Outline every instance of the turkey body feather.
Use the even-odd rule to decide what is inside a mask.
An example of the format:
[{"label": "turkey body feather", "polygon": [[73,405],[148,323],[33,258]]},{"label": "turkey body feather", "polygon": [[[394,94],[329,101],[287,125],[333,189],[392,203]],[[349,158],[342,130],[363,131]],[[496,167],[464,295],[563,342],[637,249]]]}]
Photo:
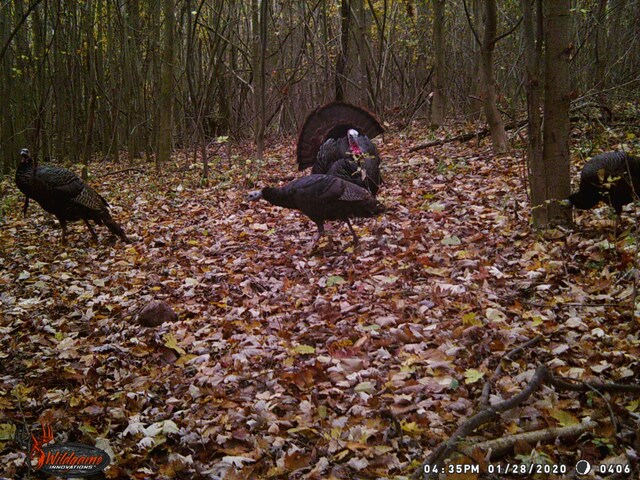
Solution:
[{"label": "turkey body feather", "polygon": [[307,176],[296,179],[281,187],[267,187],[249,194],[249,200],[256,200],[262,198],[274,205],[299,210],[313,221],[318,226],[318,232],[315,238],[316,242],[324,232],[324,221],[341,220],[346,222],[352,232],[355,244],[359,243],[357,237],[348,219],[356,217],[372,217],[385,211],[384,206],[373,197],[369,191],[354,184],[337,177],[323,174],[312,174]]},{"label": "turkey body feather", "polygon": [[15,178],[16,184],[20,190],[28,199],[32,198],[46,211],[56,216],[62,226],[62,243],[66,242],[66,223],[70,221],[83,220],[91,232],[93,239],[97,241],[95,233],[88,221],[92,220],[99,225],[105,225],[113,234],[118,236],[125,242],[129,241],[121,226],[114,221],[109,212],[109,203],[90,186],[85,183],[74,173],[62,167],[46,165],[34,165],[34,161],[30,158],[27,150],[23,149],[21,153],[21,162],[17,169]]},{"label": "turkey body feather", "polygon": [[622,152],[607,152],[596,156],[586,163],[581,173],[579,190],[568,198],[569,202],[578,209],[588,209],[592,208],[602,201],[613,207],[619,218],[624,205],[632,202],[640,193],[640,159]]}]

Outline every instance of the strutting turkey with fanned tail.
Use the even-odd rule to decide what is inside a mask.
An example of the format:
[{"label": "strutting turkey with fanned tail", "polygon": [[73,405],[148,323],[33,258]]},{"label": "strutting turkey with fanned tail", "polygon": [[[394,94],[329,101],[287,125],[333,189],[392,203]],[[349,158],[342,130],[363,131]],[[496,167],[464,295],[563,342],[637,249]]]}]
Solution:
[{"label": "strutting turkey with fanned tail", "polygon": [[616,223],[620,221],[623,206],[637,199],[640,194],[640,158],[634,157],[623,152],[607,152],[595,156],[586,163],[581,172],[579,190],[568,198],[569,203],[579,209],[591,209],[601,201],[607,203],[614,208],[617,216]]},{"label": "strutting turkey with fanned tail", "polygon": [[268,187],[250,193],[248,199],[254,201],[262,198],[274,205],[299,210],[317,224],[318,230],[314,240],[314,246],[324,232],[324,222],[331,220],[342,220],[346,222],[353,236],[354,246],[358,244],[358,238],[349,220],[354,217],[372,217],[384,212],[385,208],[380,202],[376,200],[368,190],[335,176],[320,174],[312,174],[307,176],[298,178],[278,188]]},{"label": "strutting turkey with fanned tail", "polygon": [[128,239],[120,225],[116,223],[110,215],[108,202],[91,187],[84,182],[73,172],[61,167],[46,165],[36,165],[30,155],[28,149],[21,149],[21,161],[17,169],[15,179],[17,186],[26,197],[23,212],[26,216],[29,198],[34,199],[43,209],[57,217],[62,229],[62,243],[66,244],[66,223],[70,221],[83,220],[89,229],[94,240],[97,244],[97,237],[88,220],[94,221],[98,225],[103,224],[115,235],[121,238],[124,242],[129,243]]},{"label": "strutting turkey with fanned tail", "polygon": [[297,162],[300,171],[312,166],[312,174],[326,174],[336,176],[367,189],[375,196],[381,183],[380,158],[375,146],[370,139],[382,133],[384,129],[372,114],[359,107],[339,102],[332,102],[317,109],[308,115],[300,133],[297,146]]}]

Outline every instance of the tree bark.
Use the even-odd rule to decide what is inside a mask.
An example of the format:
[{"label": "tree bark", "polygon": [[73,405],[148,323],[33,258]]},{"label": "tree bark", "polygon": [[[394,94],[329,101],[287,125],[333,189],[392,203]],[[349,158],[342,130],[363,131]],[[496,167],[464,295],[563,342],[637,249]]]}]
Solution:
[{"label": "tree bark", "polygon": [[259,159],[263,158],[265,128],[266,118],[266,78],[265,69],[267,42],[267,12],[268,2],[265,0],[252,0],[252,7],[253,49],[253,77],[255,128],[254,134],[257,152],[256,153]]},{"label": "tree bark", "polygon": [[481,78],[483,90],[483,103],[486,119],[491,132],[491,136],[494,152],[499,153],[505,152],[508,148],[508,144],[503,121],[497,108],[497,100],[494,73],[493,52],[495,47],[497,28],[497,9],[495,0],[486,0],[485,4],[484,21],[484,29],[481,48]]},{"label": "tree bark", "polygon": [[[606,87],[605,80],[605,70],[607,63],[607,50],[606,46],[607,32],[607,21],[606,16],[608,0],[598,0],[597,22],[595,29],[595,66],[594,71],[593,86],[598,89],[603,89]],[[600,95],[598,100],[602,103],[606,103],[606,99],[604,95]]]},{"label": "tree bark", "polygon": [[[527,94],[528,139],[527,152],[527,161],[529,176],[530,198],[532,205],[542,205],[546,198],[544,167],[542,152],[541,108],[541,53],[543,40],[542,36],[543,32],[542,0],[520,0],[523,13],[523,31],[525,66],[525,86]],[[532,3],[535,3],[535,15],[532,7]]]},{"label": "tree bark", "polygon": [[341,30],[340,43],[341,47],[336,60],[335,89],[335,101],[345,101],[346,85],[346,68],[348,56],[349,34],[349,28],[351,15],[350,12],[350,0],[341,0],[341,23],[340,21]]},{"label": "tree bark", "polygon": [[351,58],[351,79],[356,88],[349,97],[354,104],[365,105],[369,104],[369,94],[372,82],[368,82],[367,67],[367,57],[368,59],[366,31],[365,31],[367,22],[365,9],[363,0],[350,0],[353,25],[352,31],[353,47],[355,54]]},{"label": "tree bark", "polygon": [[[14,135],[13,120],[10,107],[10,102],[3,100],[0,104],[0,131],[0,152],[3,164],[2,173],[7,174],[11,173],[15,167],[14,160],[18,158],[18,152],[19,148],[14,141]],[[11,69],[13,58],[12,52],[8,50],[6,55],[0,57],[0,73],[2,80],[0,83],[0,92],[1,98],[6,99],[12,98],[13,82],[12,80]],[[0,44],[7,45],[10,40],[11,30],[11,16],[9,8],[2,8],[0,11]]]},{"label": "tree bark", "polygon": [[174,41],[174,36],[175,18],[174,13],[175,3],[171,0],[164,0],[163,6],[164,18],[164,37],[163,54],[160,83],[161,84],[160,107],[159,118],[160,116],[158,147],[158,151],[156,157],[156,171],[160,171],[162,164],[168,162],[170,159],[172,144],[173,81]]},{"label": "tree bark", "polygon": [[444,31],[445,19],[445,0],[432,0],[434,13],[433,34],[433,41],[435,60],[434,82],[432,108],[431,122],[432,126],[439,126],[444,122],[446,111],[446,98],[444,93],[445,73],[446,56]]},{"label": "tree bark", "polygon": [[569,146],[570,124],[569,114],[570,102],[570,88],[569,65],[572,48],[570,22],[570,0],[554,0],[545,4],[545,78],[543,149],[544,179],[545,192],[544,203],[533,204],[533,223],[535,228],[543,228],[558,225],[567,225],[571,223],[571,209],[558,203],[570,195],[570,165]]}]

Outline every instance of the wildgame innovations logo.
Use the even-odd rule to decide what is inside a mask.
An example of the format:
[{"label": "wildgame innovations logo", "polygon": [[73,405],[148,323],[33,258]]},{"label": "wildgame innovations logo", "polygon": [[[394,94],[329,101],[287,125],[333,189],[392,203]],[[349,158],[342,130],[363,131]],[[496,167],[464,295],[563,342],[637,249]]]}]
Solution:
[{"label": "wildgame innovations logo", "polygon": [[42,424],[42,433],[41,437],[31,436],[30,459],[30,467],[34,470],[66,478],[71,477],[80,477],[93,475],[105,469],[110,463],[109,455],[101,449],[88,445],[76,443],[55,443],[51,426]]}]

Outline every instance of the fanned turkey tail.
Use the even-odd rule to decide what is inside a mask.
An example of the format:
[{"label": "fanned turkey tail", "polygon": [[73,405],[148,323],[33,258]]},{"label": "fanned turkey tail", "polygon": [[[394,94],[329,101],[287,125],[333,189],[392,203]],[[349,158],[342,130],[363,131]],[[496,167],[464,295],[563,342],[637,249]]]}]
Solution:
[{"label": "fanned turkey tail", "polygon": [[321,145],[329,138],[339,139],[346,136],[349,129],[356,129],[360,134],[373,138],[382,133],[384,128],[370,112],[360,107],[340,102],[333,102],[320,107],[308,115],[299,135],[297,146],[297,161],[299,170],[303,170],[313,165]]}]

